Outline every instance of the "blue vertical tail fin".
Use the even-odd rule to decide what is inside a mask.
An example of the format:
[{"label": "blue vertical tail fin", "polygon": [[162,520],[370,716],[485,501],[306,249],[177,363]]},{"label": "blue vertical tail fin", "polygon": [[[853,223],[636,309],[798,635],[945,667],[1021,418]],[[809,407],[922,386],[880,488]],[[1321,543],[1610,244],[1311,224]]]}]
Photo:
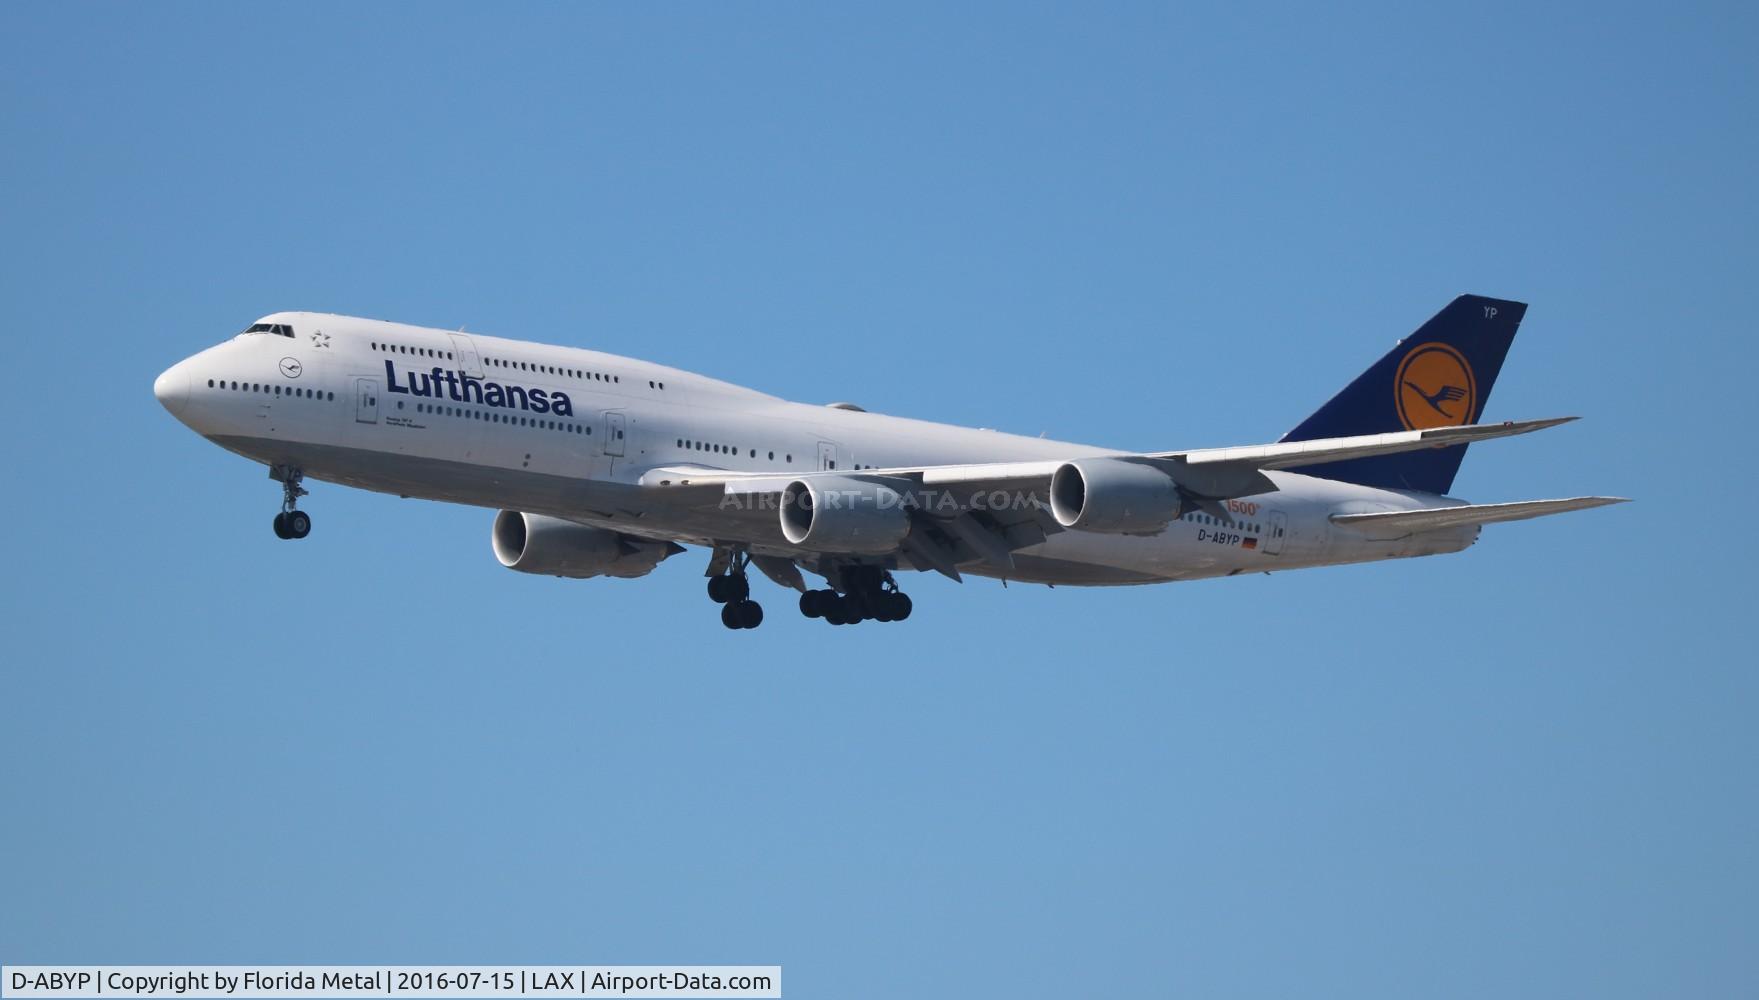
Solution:
[{"label": "blue vertical tail fin", "polygon": [[[1527,307],[1524,303],[1463,294],[1449,304],[1280,440],[1301,441],[1477,423]],[[1451,488],[1467,447],[1458,446],[1299,467],[1290,471],[1378,488],[1412,490],[1442,494]]]}]

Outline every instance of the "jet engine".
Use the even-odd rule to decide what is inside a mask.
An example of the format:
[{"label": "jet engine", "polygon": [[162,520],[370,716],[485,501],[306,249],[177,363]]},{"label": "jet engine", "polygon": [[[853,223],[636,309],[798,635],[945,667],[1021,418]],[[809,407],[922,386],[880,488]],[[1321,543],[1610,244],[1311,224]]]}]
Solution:
[{"label": "jet engine", "polygon": [[1157,533],[1183,512],[1180,494],[1172,478],[1151,466],[1112,458],[1096,458],[1066,462],[1053,473],[1050,486],[1050,507],[1055,520],[1065,528],[1104,533]]},{"label": "jet engine", "polygon": [[641,539],[611,531],[546,516],[507,510],[498,512],[492,528],[492,548],[501,565],[520,572],[581,579],[604,575],[622,578],[635,578],[647,575],[664,559],[685,550],[674,543]]},{"label": "jet engine", "polygon": [[837,553],[883,554],[893,551],[911,530],[904,498],[886,485],[844,477],[816,477],[791,481],[781,493],[780,524],[783,535],[792,544],[822,552]]}]

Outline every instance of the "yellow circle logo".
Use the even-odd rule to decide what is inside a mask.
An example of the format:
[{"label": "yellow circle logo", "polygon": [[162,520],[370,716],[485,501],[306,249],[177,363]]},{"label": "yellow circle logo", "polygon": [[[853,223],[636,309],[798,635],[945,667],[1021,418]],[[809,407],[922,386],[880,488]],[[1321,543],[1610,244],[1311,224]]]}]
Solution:
[{"label": "yellow circle logo", "polygon": [[1462,425],[1472,422],[1477,400],[1475,382],[1471,367],[1458,351],[1443,343],[1433,342],[1418,346],[1409,352],[1398,367],[1394,388],[1399,416],[1405,428],[1413,430]]}]

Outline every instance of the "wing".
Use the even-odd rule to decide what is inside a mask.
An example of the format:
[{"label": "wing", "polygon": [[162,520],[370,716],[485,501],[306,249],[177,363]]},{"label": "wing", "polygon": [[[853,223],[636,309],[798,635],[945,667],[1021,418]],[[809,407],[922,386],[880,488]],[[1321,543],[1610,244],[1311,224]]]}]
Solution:
[{"label": "wing", "polygon": [[1164,468],[1175,480],[1201,496],[1224,499],[1275,489],[1246,490],[1257,480],[1269,483],[1260,473],[1264,470],[1287,468],[1433,448],[1456,446],[1478,441],[1525,434],[1571,422],[1575,416],[1485,425],[1469,425],[1347,437],[1288,442],[1266,445],[1143,455],[1139,460]]},{"label": "wing", "polygon": [[1397,537],[1428,530],[1520,520],[1627,502],[1626,498],[1593,496],[1563,499],[1457,506],[1424,510],[1341,514],[1333,514],[1330,519],[1335,524],[1358,531],[1370,537]]},{"label": "wing", "polygon": [[[911,500],[912,529],[899,550],[916,564],[956,578],[959,563],[980,560],[1011,569],[1011,551],[1041,543],[1049,533],[1064,530],[1048,511],[1051,478],[1068,459],[1034,461],[778,474],[673,466],[651,469],[638,480],[654,501],[737,516],[767,510],[773,520],[783,491],[796,481],[854,481],[882,485]],[[1277,487],[1264,471],[1468,443],[1529,433],[1577,419],[1568,417],[1487,425],[1473,425],[1228,448],[1148,453],[1123,452],[1070,457],[1081,461],[1112,460],[1151,467],[1164,473],[1190,503],[1228,519],[1220,501],[1276,491]],[[1028,501],[1003,505],[984,501],[999,493]]]}]

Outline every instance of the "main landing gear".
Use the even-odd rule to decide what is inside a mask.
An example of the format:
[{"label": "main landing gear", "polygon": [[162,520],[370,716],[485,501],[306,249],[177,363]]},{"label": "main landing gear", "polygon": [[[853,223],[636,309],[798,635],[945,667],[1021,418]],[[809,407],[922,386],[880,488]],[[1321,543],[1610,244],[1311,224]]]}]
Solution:
[{"label": "main landing gear", "polygon": [[[834,588],[803,592],[798,603],[802,612],[807,618],[821,618],[834,625],[849,625],[868,620],[887,622],[905,620],[912,612],[912,600],[899,590],[891,574],[880,567],[853,565],[822,569]],[[764,620],[761,606],[751,600],[747,569],[752,559],[748,553],[723,549],[716,552],[707,582],[709,598],[722,606],[721,620],[728,629],[756,628]],[[791,583],[798,587],[798,575]]]},{"label": "main landing gear", "polygon": [[833,589],[805,591],[799,601],[800,611],[808,618],[822,618],[832,625],[851,625],[866,620],[886,622],[906,620],[909,616],[913,606],[910,598],[899,590],[891,574],[877,567],[855,566],[842,570],[842,594]]},{"label": "main landing gear", "polygon": [[722,605],[721,620],[728,629],[755,629],[763,620],[762,606],[749,598],[750,587],[746,572],[749,556],[742,554],[735,554],[725,574],[708,577],[707,589],[710,599]]},{"label": "main landing gear", "polygon": [[282,539],[304,539],[311,531],[311,519],[308,514],[297,509],[297,499],[309,494],[302,486],[303,474],[300,469],[283,466],[273,466],[270,471],[270,477],[282,482],[284,498],[281,512],[275,516],[273,524],[275,534]]}]

